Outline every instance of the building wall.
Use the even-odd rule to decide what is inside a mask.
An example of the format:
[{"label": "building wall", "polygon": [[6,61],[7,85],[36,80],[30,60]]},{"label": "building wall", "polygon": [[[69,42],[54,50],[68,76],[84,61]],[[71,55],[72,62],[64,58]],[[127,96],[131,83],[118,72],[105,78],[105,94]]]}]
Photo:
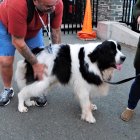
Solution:
[{"label": "building wall", "polygon": [[123,9],[123,1],[125,0],[98,0],[99,5],[98,10],[98,21],[103,21],[101,20],[108,21],[120,21],[122,17]]}]

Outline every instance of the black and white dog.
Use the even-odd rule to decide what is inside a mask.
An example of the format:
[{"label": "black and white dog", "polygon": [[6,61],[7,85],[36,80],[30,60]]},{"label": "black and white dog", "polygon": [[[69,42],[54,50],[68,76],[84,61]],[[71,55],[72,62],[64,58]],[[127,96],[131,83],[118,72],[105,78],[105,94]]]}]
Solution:
[{"label": "black and white dog", "polygon": [[[92,114],[92,110],[97,109],[96,106],[91,103],[90,99],[92,92],[96,90],[100,91],[100,95],[106,95],[108,90],[108,84],[103,81],[105,80],[109,81],[111,78],[115,69],[119,69],[121,65],[124,61],[126,57],[124,55],[121,51],[121,46],[117,42],[112,40],[108,40],[101,43],[92,43],[80,45],[79,44],[71,45],[52,45],[51,53],[47,48],[38,53],[37,58],[40,63],[44,63],[49,68],[44,71],[44,77],[42,81],[38,81],[34,78],[33,74],[33,70],[31,66],[27,61],[23,60],[19,61],[17,65],[16,76],[16,80],[20,91],[18,95],[19,104],[18,105],[18,110],[21,112],[26,112],[29,110],[25,107],[24,102],[27,106],[31,106],[35,105],[35,102],[30,100],[31,97],[35,97],[39,96],[43,93],[47,94],[47,92],[54,84],[59,83],[63,85],[69,84],[73,86],[74,91],[79,100],[82,111],[81,119],[91,123],[97,122],[96,121]],[[37,49],[33,51],[40,51]]]}]

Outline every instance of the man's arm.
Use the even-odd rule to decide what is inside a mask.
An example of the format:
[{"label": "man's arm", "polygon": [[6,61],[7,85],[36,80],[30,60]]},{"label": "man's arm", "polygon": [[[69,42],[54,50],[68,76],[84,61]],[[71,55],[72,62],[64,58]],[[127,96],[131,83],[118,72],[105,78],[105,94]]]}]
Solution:
[{"label": "man's arm", "polygon": [[33,66],[34,73],[34,77],[40,79],[38,80],[42,80],[43,76],[44,69],[44,65],[43,64],[39,64],[37,59],[36,57],[31,51],[27,45],[24,40],[24,38],[17,37],[12,35],[12,43],[22,56]]},{"label": "man's arm", "polygon": [[31,51],[27,45],[24,40],[24,38],[20,38],[18,37],[12,36],[12,43],[24,58],[32,65],[36,64],[37,62],[37,60],[35,56]]},{"label": "man's arm", "polygon": [[55,44],[60,44],[61,42],[61,28],[60,27],[56,29],[53,28],[51,29],[52,33],[51,32],[52,43]]}]

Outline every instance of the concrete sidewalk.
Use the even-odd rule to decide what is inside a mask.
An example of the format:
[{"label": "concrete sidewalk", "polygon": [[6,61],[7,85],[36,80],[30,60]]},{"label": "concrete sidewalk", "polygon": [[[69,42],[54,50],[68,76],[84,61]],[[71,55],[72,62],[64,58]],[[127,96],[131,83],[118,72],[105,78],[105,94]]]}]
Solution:
[{"label": "concrete sidewalk", "polygon": [[[73,91],[68,87],[57,87],[52,90],[48,96],[48,105],[42,108],[38,107],[30,107],[28,113],[19,113],[17,109],[17,103],[18,105],[17,97],[18,89],[16,84],[13,79],[13,86],[15,91],[15,95],[11,102],[8,106],[0,108],[0,140],[140,140],[140,102],[136,109],[136,113],[133,119],[129,123],[124,122],[120,119],[120,115],[123,110],[126,107],[127,103],[129,89],[132,81],[120,85],[110,86],[109,95],[105,97],[97,97],[93,99],[94,103],[97,105],[98,109],[97,111],[93,112],[97,122],[94,124],[89,124],[85,122],[80,120],[80,109],[79,104],[76,100],[73,95]],[[127,58],[125,62],[121,71],[116,71],[116,72],[112,81],[117,81],[134,75],[133,61],[136,48],[132,48],[123,44],[122,49]],[[62,42],[67,43],[88,43],[77,39],[76,35],[62,35]],[[22,58],[17,53],[14,67],[16,67],[16,61]],[[0,83],[0,89],[2,89],[2,83]],[[46,37],[45,39],[46,43],[47,41]]]}]

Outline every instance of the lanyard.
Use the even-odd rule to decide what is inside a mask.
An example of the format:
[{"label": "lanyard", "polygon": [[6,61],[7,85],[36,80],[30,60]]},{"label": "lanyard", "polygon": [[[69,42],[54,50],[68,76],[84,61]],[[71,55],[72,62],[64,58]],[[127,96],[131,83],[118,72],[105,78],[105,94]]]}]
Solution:
[{"label": "lanyard", "polygon": [[53,45],[52,44],[51,37],[50,24],[50,13],[48,13],[48,30],[47,27],[44,22],[38,11],[36,7],[35,8],[35,9],[37,12],[41,22],[44,28],[47,32],[49,37],[49,46]]}]

